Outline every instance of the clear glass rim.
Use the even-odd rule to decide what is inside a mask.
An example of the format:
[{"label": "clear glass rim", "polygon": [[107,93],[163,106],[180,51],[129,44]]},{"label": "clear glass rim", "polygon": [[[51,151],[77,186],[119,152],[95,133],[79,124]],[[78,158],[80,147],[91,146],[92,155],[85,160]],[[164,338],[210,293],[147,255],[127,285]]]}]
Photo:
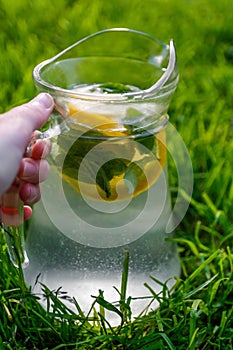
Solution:
[{"label": "clear glass rim", "polygon": [[[167,90],[171,92],[175,89],[179,78],[178,71],[176,73],[176,54],[173,39],[170,40],[169,45],[164,43],[147,33],[133,29],[123,28],[112,28],[99,31],[83,38],[65,49],[56,55],[36,65],[33,71],[33,78],[36,85],[54,95],[59,95],[83,99],[105,101],[117,102],[134,99],[135,100],[142,100],[159,96],[164,95],[162,88],[167,88],[165,94],[167,93]],[[55,61],[73,48],[86,41],[98,35],[109,32],[130,32],[144,36],[158,43],[169,51],[169,59],[167,67],[164,71],[163,75],[152,86],[147,89],[134,92],[129,92],[118,94],[95,95],[95,94],[79,92],[71,89],[65,89],[49,83],[42,79],[41,74],[41,70],[47,65]],[[175,76],[171,82],[168,82],[174,72],[175,72]]]}]

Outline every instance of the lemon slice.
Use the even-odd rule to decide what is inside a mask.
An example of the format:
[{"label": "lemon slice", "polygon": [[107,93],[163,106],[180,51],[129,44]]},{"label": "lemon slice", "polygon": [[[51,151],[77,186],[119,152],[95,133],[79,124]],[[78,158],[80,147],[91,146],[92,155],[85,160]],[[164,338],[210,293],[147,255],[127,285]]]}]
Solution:
[{"label": "lemon slice", "polygon": [[74,120],[74,124],[72,127],[79,130],[84,131],[91,130],[93,129],[102,133],[103,133],[103,136],[119,137],[127,135],[127,129],[123,125],[116,122],[111,119],[111,116],[106,116],[96,113],[92,113],[78,109],[77,107],[70,103],[68,104],[69,114],[70,118]]}]

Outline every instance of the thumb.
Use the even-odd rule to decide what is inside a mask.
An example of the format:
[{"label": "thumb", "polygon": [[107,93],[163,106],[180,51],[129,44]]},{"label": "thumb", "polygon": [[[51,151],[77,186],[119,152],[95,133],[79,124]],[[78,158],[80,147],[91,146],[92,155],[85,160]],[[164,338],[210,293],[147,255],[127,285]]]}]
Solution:
[{"label": "thumb", "polygon": [[30,140],[31,135],[33,131],[41,127],[48,119],[52,111],[54,104],[52,97],[46,93],[41,93],[31,101],[27,103],[14,108],[4,114],[0,118],[0,132],[3,133],[2,127],[4,129],[4,133],[8,139],[8,143],[12,142],[12,146],[13,145],[17,146],[19,151],[23,154],[27,145]]},{"label": "thumb", "polygon": [[52,97],[46,93],[42,93],[29,102],[20,106],[14,108],[0,116],[0,165],[1,163],[0,176],[0,194],[7,184],[10,186],[16,175],[22,158],[26,148],[30,140],[32,132],[42,126],[48,119],[53,109],[54,103]]},{"label": "thumb", "polygon": [[[54,106],[54,102],[52,96],[47,93],[41,93],[28,103],[23,106],[30,111],[27,114],[25,110],[25,113],[24,118],[29,118],[32,126],[33,130],[40,128],[47,120],[52,111]],[[32,116],[32,111],[34,114],[34,116]]]},{"label": "thumb", "polygon": [[[23,123],[20,125],[26,128],[25,132],[31,134],[35,130],[41,127],[47,120],[49,116],[52,111],[54,104],[53,98],[47,93],[41,93],[32,100],[22,105],[18,106],[14,108],[1,116],[7,118],[9,122],[16,123],[16,125]],[[13,125],[12,123],[11,127],[12,129]]]}]

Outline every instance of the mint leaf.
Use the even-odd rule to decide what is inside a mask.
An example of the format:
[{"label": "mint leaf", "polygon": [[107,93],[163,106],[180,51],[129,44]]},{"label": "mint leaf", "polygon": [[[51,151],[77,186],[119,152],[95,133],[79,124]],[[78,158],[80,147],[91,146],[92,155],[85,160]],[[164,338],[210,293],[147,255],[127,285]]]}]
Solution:
[{"label": "mint leaf", "polygon": [[140,179],[143,174],[141,167],[139,167],[136,163],[132,162],[127,168],[126,173],[125,171],[124,179],[129,190],[129,194],[133,194],[135,191],[140,181]]},{"label": "mint leaf", "polygon": [[104,93],[126,93],[131,91],[130,87],[121,83],[112,83],[108,82],[110,83],[101,84],[97,87]]},{"label": "mint leaf", "polygon": [[148,135],[141,137],[137,137],[135,140],[143,145],[149,150],[153,152],[155,155],[156,151],[156,139],[155,135],[151,134],[148,134]]},{"label": "mint leaf", "polygon": [[127,167],[126,163],[123,159],[117,158],[113,159],[112,159],[104,164],[103,165],[99,170],[97,174],[96,182],[105,193],[108,199],[111,195],[111,187],[109,182],[113,179],[114,176],[118,176],[124,173]]}]

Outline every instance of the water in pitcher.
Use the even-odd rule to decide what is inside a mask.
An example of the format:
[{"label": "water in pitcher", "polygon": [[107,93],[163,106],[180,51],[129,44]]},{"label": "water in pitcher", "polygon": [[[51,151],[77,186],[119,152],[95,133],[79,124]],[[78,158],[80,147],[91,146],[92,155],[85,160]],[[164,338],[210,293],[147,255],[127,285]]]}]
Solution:
[{"label": "water in pitcher", "polygon": [[[167,281],[170,288],[174,282],[173,277],[179,275],[180,267],[175,244],[165,239],[173,236],[164,232],[171,215],[171,210],[166,161],[166,139],[165,130],[148,131],[145,127],[140,127],[140,120],[150,120],[151,104],[138,104],[137,108],[127,107],[124,117],[114,120],[93,105],[85,108],[85,100],[75,104],[71,100],[68,104],[69,114],[73,122],[70,130],[67,134],[59,135],[53,144],[50,158],[51,172],[48,180],[42,184],[42,201],[35,206],[33,219],[27,241],[27,248],[30,264],[24,271],[26,282],[32,286],[32,291],[41,296],[41,304],[46,303],[42,296],[41,283],[45,284],[49,289],[66,292],[69,297],[75,297],[86,315],[96,297],[102,289],[105,300],[119,305],[123,259],[127,250],[129,254],[129,272],[127,288],[127,296],[133,297],[130,304],[133,316],[137,316],[150,302],[151,294],[144,284],[148,283],[155,292],[160,292],[162,287],[149,276],[163,282]],[[137,89],[133,87],[107,84],[103,86],[83,86],[74,88],[96,94],[116,93],[118,89]],[[109,311],[108,319],[115,323],[118,316]],[[70,308],[76,309],[72,301],[63,299]],[[155,308],[156,302],[149,306]]]}]

